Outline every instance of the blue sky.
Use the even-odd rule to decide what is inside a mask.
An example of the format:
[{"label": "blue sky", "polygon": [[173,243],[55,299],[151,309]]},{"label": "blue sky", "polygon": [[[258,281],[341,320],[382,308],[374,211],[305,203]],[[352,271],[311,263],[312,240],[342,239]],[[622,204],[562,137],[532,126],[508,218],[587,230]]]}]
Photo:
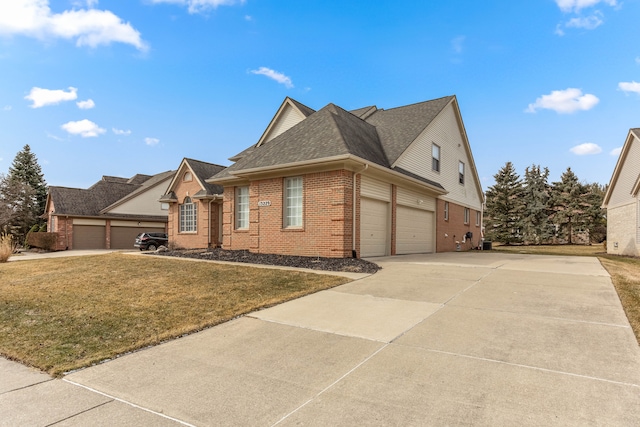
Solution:
[{"label": "blue sky", "polygon": [[493,176],[509,160],[521,175],[531,163],[548,167],[555,182],[568,166],[585,182],[608,183],[629,128],[640,126],[640,0],[415,1],[185,0],[13,0],[0,2],[0,173],[6,173],[17,152],[28,143],[38,158],[48,184],[86,188],[105,175],[129,177],[137,173],[152,174],[177,168],[183,156],[228,166],[228,158],[256,142],[287,95],[316,110],[331,102],[349,110],[370,105],[389,108],[456,94],[484,189],[493,184]]}]

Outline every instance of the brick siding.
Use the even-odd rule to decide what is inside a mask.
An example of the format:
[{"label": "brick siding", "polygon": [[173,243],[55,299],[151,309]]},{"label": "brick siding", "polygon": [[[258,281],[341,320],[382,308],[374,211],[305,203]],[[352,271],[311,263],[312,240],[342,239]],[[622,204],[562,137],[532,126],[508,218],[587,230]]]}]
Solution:
[{"label": "brick siding", "polygon": [[[469,250],[473,249],[479,245],[481,241],[481,226],[476,225],[476,214],[477,210],[470,209],[469,224],[464,224],[464,207],[460,205],[449,202],[449,220],[444,220],[444,211],[445,201],[437,198],[436,218],[436,252],[449,252],[457,250],[456,241],[460,242],[460,250]],[[463,237],[469,230],[474,235],[463,244]]]},{"label": "brick siding", "polygon": [[[171,203],[169,208],[167,230],[169,238],[169,245],[173,248],[185,248],[194,249],[220,246],[220,237],[218,236],[219,224],[219,216],[220,202],[215,201],[194,199],[192,196],[202,189],[194,177],[191,181],[182,181],[180,176],[180,180],[174,189],[178,202],[176,203]],[[196,204],[197,208],[196,219],[196,232],[180,232],[179,223],[179,209],[187,194],[192,198],[192,202]]]},{"label": "brick siding", "polygon": [[[283,197],[284,177],[253,181],[249,185],[249,230],[235,230],[235,187],[226,187],[224,193],[223,230],[223,247],[232,250],[248,250],[258,253],[276,253],[290,255],[330,257],[350,257],[352,244],[352,173],[345,170],[303,174],[303,226],[286,228],[283,224]],[[269,202],[269,206],[259,206],[259,201]]]}]

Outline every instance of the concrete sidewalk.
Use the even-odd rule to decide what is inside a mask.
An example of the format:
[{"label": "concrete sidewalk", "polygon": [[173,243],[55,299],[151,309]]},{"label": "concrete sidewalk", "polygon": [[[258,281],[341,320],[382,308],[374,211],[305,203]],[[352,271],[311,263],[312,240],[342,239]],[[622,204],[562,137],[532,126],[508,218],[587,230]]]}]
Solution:
[{"label": "concrete sidewalk", "polygon": [[0,425],[260,425],[549,425],[638,425],[640,421],[640,350],[608,276],[596,258],[517,255],[475,252],[396,257],[375,259],[384,268],[375,275],[252,314],[190,336],[89,368],[56,380],[12,362],[0,361]]}]

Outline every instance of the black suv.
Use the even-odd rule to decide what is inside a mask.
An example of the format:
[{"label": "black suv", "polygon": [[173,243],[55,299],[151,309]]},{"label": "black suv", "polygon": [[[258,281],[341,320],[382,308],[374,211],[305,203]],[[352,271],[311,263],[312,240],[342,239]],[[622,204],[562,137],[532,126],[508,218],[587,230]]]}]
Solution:
[{"label": "black suv", "polygon": [[160,245],[167,246],[168,241],[168,237],[166,233],[152,232],[144,232],[146,233],[141,233],[136,237],[134,247],[138,248],[142,251],[143,250],[150,250],[155,251]]}]

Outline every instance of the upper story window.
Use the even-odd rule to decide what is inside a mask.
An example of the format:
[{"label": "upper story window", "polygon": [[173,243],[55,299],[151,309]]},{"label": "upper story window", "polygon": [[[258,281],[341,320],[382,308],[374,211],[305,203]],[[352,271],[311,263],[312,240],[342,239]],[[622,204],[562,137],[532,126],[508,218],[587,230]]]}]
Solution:
[{"label": "upper story window", "polygon": [[447,221],[449,220],[449,202],[444,201],[444,220]]},{"label": "upper story window", "polygon": [[191,172],[188,171],[184,173],[183,177],[183,181],[186,182],[192,181],[192,176]]},{"label": "upper story window", "polygon": [[432,170],[438,172],[440,172],[440,153],[441,151],[440,146],[434,143],[432,145]]},{"label": "upper story window", "polygon": [[290,178],[286,178],[284,185],[284,227],[301,227],[303,224],[303,181],[302,177],[294,177]]},{"label": "upper story window", "polygon": [[197,205],[193,203],[191,198],[188,195],[184,200],[179,209],[179,232],[197,232]]},{"label": "upper story window", "polygon": [[242,187],[236,187],[235,212],[235,229],[249,229],[249,186],[244,186]]},{"label": "upper story window", "polygon": [[459,183],[463,185],[464,185],[465,181],[465,165],[463,162],[459,162]]}]

